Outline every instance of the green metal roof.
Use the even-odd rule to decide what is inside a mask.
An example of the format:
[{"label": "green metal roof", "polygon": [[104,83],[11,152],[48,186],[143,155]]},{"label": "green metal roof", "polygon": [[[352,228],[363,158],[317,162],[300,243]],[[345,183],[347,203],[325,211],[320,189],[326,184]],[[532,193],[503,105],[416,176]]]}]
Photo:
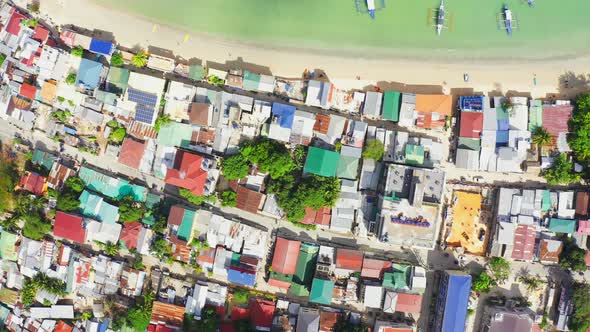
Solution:
[{"label": "green metal roof", "polygon": [[128,195],[133,196],[135,201],[141,202],[145,201],[147,190],[145,187],[131,184],[126,180],[109,176],[86,167],[82,167],[79,172],[79,176],[83,181],[86,187],[97,192],[99,192],[108,197],[120,199]]},{"label": "green metal roof", "polygon": [[503,108],[504,107],[498,106],[500,107],[496,107],[497,116],[497,120],[504,120],[509,118],[509,114],[508,110]]},{"label": "green metal roof", "polygon": [[100,90],[96,90],[95,95],[94,95],[96,99],[106,104],[111,105],[115,105],[118,97],[115,93],[108,92]]},{"label": "green metal roof", "polygon": [[35,149],[31,160],[32,163],[38,164],[43,168],[48,171],[50,171],[51,170],[54,163],[57,158],[55,155],[48,153],[42,151],[38,149]]},{"label": "green metal roof", "polygon": [[80,202],[79,210],[83,215],[94,218],[102,222],[109,223],[114,223],[118,220],[119,216],[118,211],[118,207],[105,202],[102,197],[88,192],[89,191],[84,190],[79,198]]},{"label": "green metal roof", "polygon": [[147,195],[145,204],[147,208],[152,208],[161,202],[161,198],[159,195],[151,193],[148,193]]},{"label": "green metal roof", "polygon": [[114,92],[119,94],[123,93],[126,89],[128,85],[129,75],[130,77],[130,71],[126,69],[117,67],[110,67],[110,69],[107,78],[108,87],[111,92]]},{"label": "green metal roof", "polygon": [[384,273],[383,282],[382,287],[397,290],[409,290],[409,284],[411,272],[411,267],[407,265],[397,264],[392,264],[392,272],[388,272]]},{"label": "green metal roof", "polygon": [[232,254],[230,262],[230,266],[239,267],[240,265],[240,261],[241,255],[238,253],[232,253]]},{"label": "green metal roof", "polygon": [[170,147],[174,147],[178,146],[183,147],[189,147],[192,137],[193,130],[191,125],[183,123],[173,122],[169,124],[161,127],[157,139],[157,144]]},{"label": "green metal roof", "polygon": [[245,70],[244,73],[242,87],[245,90],[253,91],[257,91],[260,83],[261,77],[261,75],[253,73],[249,71]]},{"label": "green metal roof", "polygon": [[405,151],[405,153],[406,163],[414,165],[422,165],[424,162],[424,156],[425,152],[424,147],[420,145],[406,144]]},{"label": "green metal roof", "polygon": [[480,139],[474,138],[468,138],[460,137],[458,143],[458,148],[469,149],[475,151],[480,151]]},{"label": "green metal roof", "polygon": [[204,67],[200,65],[190,65],[189,68],[189,78],[195,80],[199,81],[206,77],[206,71]]},{"label": "green metal roof", "polygon": [[529,110],[529,121],[528,130],[531,131],[538,127],[542,127],[542,111],[543,109],[541,100],[538,100],[534,99],[536,100],[531,100]]},{"label": "green metal roof", "polygon": [[269,278],[272,279],[287,282],[291,283],[292,281],[293,275],[289,274],[285,274],[274,271],[271,271],[269,275]]},{"label": "green metal roof", "polygon": [[550,220],[549,229],[550,231],[558,233],[562,233],[571,234],[575,232],[576,224],[576,220],[564,219],[555,218],[551,218]]},{"label": "green metal roof", "polygon": [[311,302],[313,302],[327,305],[331,304],[335,282],[333,281],[315,278],[314,277],[309,300]]},{"label": "green metal roof", "polygon": [[193,210],[184,209],[184,215],[182,219],[182,221],[177,233],[178,238],[185,241],[189,241],[191,238],[193,231],[193,227],[196,214]]},{"label": "green metal roof", "polygon": [[295,273],[292,280],[296,283],[309,286],[312,280],[316,265],[316,260],[318,255],[319,247],[307,244],[301,244],[300,251],[297,261]]},{"label": "green metal roof", "polygon": [[551,194],[549,190],[544,190],[542,196],[542,211],[546,211],[550,210],[551,206]]},{"label": "green metal roof", "polygon": [[329,177],[334,177],[336,174],[340,157],[340,153],[332,151],[318,148],[314,147],[310,147],[304,169],[304,172]]},{"label": "green metal roof", "polygon": [[357,178],[359,163],[359,158],[348,156],[340,156],[338,164],[337,173],[337,177],[342,178],[355,180]]},{"label": "green metal roof", "polygon": [[308,297],[310,293],[309,294],[309,290],[306,286],[298,284],[293,282],[291,285],[291,286],[288,291],[289,294],[300,297]]},{"label": "green metal roof", "polygon": [[0,234],[0,258],[7,260],[16,261],[17,257],[17,254],[16,250],[15,245],[17,241],[17,235],[8,232],[3,229]]},{"label": "green metal roof", "polygon": [[401,98],[401,93],[397,91],[385,91],[384,94],[383,104],[382,111],[382,117],[384,120],[395,121],[395,122],[399,121],[400,106]]}]

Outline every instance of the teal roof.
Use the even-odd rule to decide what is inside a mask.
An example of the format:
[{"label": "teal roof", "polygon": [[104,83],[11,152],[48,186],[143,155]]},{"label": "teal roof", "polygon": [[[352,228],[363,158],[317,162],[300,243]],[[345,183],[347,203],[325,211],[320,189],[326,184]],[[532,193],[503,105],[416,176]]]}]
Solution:
[{"label": "teal roof", "polygon": [[245,70],[244,73],[242,87],[245,90],[253,91],[257,91],[260,83],[261,77],[261,75],[253,73],[249,71]]},{"label": "teal roof", "polygon": [[83,181],[86,187],[94,191],[99,192],[108,197],[120,199],[126,196],[130,195],[134,197],[135,201],[141,202],[145,201],[147,193],[147,188],[140,186],[131,184],[126,180],[109,176],[86,167],[82,167],[79,172],[79,176]]},{"label": "teal roof", "polygon": [[0,233],[0,258],[7,260],[16,261],[17,257],[17,254],[15,245],[17,241],[17,235],[8,232],[3,229]]},{"label": "teal roof", "polygon": [[301,244],[299,255],[297,261],[295,274],[293,276],[293,281],[298,284],[308,286],[310,285],[312,280],[313,274],[315,272],[316,262],[319,250],[319,247],[313,245],[305,244]]},{"label": "teal roof", "polygon": [[309,297],[309,301],[322,304],[329,305],[331,304],[335,282],[333,281],[315,278],[314,279],[312,285],[311,292]]},{"label": "teal roof", "polygon": [[531,131],[538,127],[542,127],[542,111],[543,109],[541,100],[531,100],[529,110],[529,121],[528,130]]},{"label": "teal roof", "polygon": [[554,218],[550,218],[549,230],[556,233],[562,233],[571,234],[575,232],[576,224],[576,220],[564,219]]},{"label": "teal roof", "polygon": [[497,120],[504,120],[509,118],[509,114],[508,110],[503,108],[504,107],[498,106],[500,107],[496,107],[497,116]]},{"label": "teal roof", "polygon": [[206,75],[205,69],[203,66],[199,65],[190,65],[189,68],[189,78],[195,80],[199,81],[203,79]]},{"label": "teal roof", "polygon": [[145,203],[146,207],[150,209],[160,203],[161,199],[161,198],[159,195],[151,193],[148,193],[147,196]]},{"label": "teal roof", "polygon": [[178,230],[177,234],[178,238],[185,241],[189,241],[192,235],[193,230],[193,226],[196,214],[193,210],[184,209],[184,213],[181,224]]},{"label": "teal roof", "polygon": [[406,144],[405,151],[405,158],[407,164],[416,165],[422,165],[424,162],[424,157],[425,151],[424,147],[420,145]]},{"label": "teal roof", "polygon": [[43,168],[48,171],[50,171],[51,170],[54,163],[57,158],[55,155],[42,151],[38,149],[35,149],[31,160],[32,163],[38,164]]},{"label": "teal roof", "polygon": [[395,122],[399,121],[400,106],[401,98],[401,93],[397,91],[385,91],[384,94],[383,104],[382,111],[382,117],[384,120],[395,121]]},{"label": "teal roof", "polygon": [[340,157],[340,153],[332,151],[318,148],[314,147],[310,147],[309,150],[304,168],[304,172],[329,177],[334,177],[336,174]]},{"label": "teal roof", "polygon": [[339,163],[338,161],[337,176],[340,178],[351,179],[353,180],[357,178],[359,163],[359,158],[348,156],[340,156]]},{"label": "teal roof", "polygon": [[160,128],[157,139],[157,144],[170,147],[189,147],[192,137],[193,130],[191,125],[177,122],[173,122],[169,124]]},{"label": "teal roof", "polygon": [[549,211],[551,208],[551,194],[549,190],[543,190],[542,201],[542,211]]},{"label": "teal roof", "polygon": [[112,67],[111,65],[107,78],[107,83],[109,91],[114,93],[121,94],[125,91],[128,85],[129,75],[130,77],[130,71],[126,69],[117,67]]},{"label": "teal roof", "polygon": [[382,287],[397,290],[409,290],[409,284],[411,273],[411,267],[407,265],[397,264],[392,264],[392,272],[388,272],[384,273],[383,282]]},{"label": "teal roof", "polygon": [[102,222],[109,223],[115,223],[119,218],[118,207],[105,202],[102,197],[88,192],[89,191],[84,190],[80,196],[80,205],[79,209],[82,214],[88,217],[94,218]]},{"label": "teal roof", "polygon": [[118,97],[115,93],[108,92],[100,90],[96,90],[95,93],[94,97],[98,100],[106,104],[111,105],[115,105]]}]

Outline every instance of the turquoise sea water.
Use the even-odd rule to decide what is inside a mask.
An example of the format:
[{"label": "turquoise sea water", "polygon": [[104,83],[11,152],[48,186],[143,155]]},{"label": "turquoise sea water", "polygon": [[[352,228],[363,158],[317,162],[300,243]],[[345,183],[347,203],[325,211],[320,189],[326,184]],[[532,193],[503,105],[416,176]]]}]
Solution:
[{"label": "turquoise sea water", "polygon": [[[422,56],[438,56],[464,58],[500,58],[509,57],[542,58],[589,53],[590,49],[590,1],[578,0],[535,0],[535,7],[530,9],[525,0],[445,0],[449,29],[444,30],[442,36],[437,36],[431,18],[435,14],[440,0],[385,0],[385,8],[377,12],[375,21],[366,14],[357,13],[354,0],[94,0],[100,4],[130,13],[143,16],[153,21],[178,27],[191,31],[247,42],[268,44],[276,48],[280,46],[337,50],[371,51],[395,55]],[[508,4],[516,18],[518,27],[511,37],[498,28],[497,16],[504,3]],[[381,0],[374,0],[380,6]]]}]

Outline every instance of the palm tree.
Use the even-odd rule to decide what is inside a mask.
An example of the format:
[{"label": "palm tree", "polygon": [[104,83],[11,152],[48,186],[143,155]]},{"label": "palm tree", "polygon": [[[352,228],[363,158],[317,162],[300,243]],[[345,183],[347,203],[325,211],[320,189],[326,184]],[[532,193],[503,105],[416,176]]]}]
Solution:
[{"label": "palm tree", "polygon": [[143,51],[139,51],[137,54],[133,55],[132,59],[131,60],[132,64],[137,67],[145,67],[147,64],[147,59],[148,55],[147,53]]},{"label": "palm tree", "polygon": [[520,276],[519,281],[523,283],[526,289],[530,292],[537,290],[545,283],[538,275],[535,277]]},{"label": "palm tree", "polygon": [[532,139],[533,143],[539,146],[545,146],[551,143],[552,141],[552,135],[543,127],[536,127],[533,132]]}]

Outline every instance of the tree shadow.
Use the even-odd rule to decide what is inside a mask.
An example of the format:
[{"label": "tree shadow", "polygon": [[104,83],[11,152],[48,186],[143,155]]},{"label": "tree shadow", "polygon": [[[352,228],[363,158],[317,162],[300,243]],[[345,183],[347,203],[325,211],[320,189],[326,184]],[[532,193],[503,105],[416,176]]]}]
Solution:
[{"label": "tree shadow", "polygon": [[567,71],[558,78],[558,89],[559,93],[562,98],[573,98],[578,95],[587,91],[590,90],[590,74],[577,74],[571,71]]}]

